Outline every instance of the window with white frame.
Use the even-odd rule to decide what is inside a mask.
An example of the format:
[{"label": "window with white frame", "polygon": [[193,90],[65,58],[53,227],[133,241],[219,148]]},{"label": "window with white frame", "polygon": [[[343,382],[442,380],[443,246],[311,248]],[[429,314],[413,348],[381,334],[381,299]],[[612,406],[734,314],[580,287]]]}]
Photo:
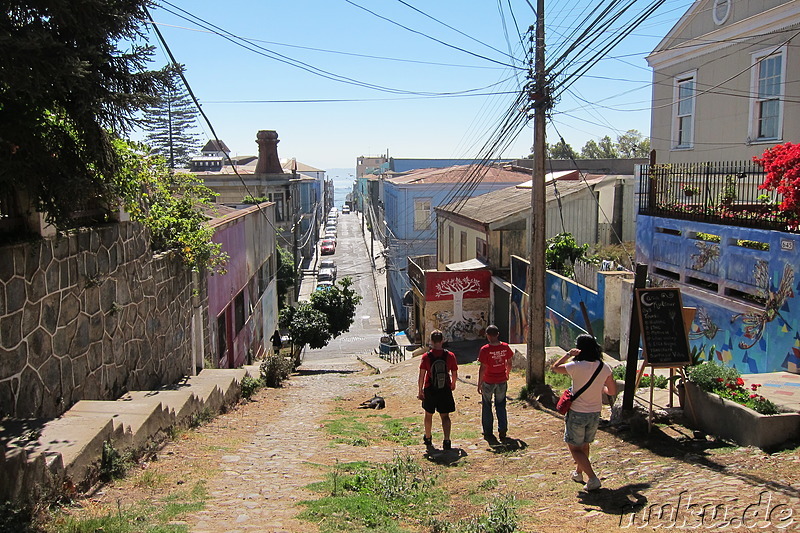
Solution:
[{"label": "window with white frame", "polygon": [[752,93],[754,97],[752,101],[750,131],[750,139],[754,141],[769,140],[776,140],[782,137],[782,127],[783,68],[785,52],[785,48],[773,53],[771,49],[766,53],[753,55],[754,65],[752,79]]},{"label": "window with white frame", "polygon": [[673,144],[674,148],[691,148],[694,143],[695,90],[695,73],[693,72],[675,78],[674,107]]},{"label": "window with white frame", "polygon": [[430,228],[431,218],[431,199],[415,199],[414,204],[414,230],[424,230]]}]

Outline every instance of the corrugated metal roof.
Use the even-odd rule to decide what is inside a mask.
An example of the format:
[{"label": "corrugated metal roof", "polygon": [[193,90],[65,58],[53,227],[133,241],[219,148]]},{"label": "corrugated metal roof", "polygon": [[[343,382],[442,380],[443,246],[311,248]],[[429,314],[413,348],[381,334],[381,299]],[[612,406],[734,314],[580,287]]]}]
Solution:
[{"label": "corrugated metal roof", "polygon": [[[490,224],[501,221],[511,216],[530,210],[531,202],[531,180],[518,185],[494,191],[469,199],[462,203],[453,203],[435,208],[437,212],[450,213],[485,224]],[[592,175],[584,174],[585,180],[565,180],[549,181],[546,185],[546,202],[555,201],[556,197],[556,187],[561,198],[586,189],[587,183],[592,186],[610,177],[606,175]]]},{"label": "corrugated metal roof", "polygon": [[530,171],[522,171],[514,170],[501,166],[463,165],[444,168],[430,168],[411,171],[385,180],[398,185],[411,185],[441,183],[457,183],[464,182],[477,176],[482,176],[481,183],[520,183],[530,178]]}]

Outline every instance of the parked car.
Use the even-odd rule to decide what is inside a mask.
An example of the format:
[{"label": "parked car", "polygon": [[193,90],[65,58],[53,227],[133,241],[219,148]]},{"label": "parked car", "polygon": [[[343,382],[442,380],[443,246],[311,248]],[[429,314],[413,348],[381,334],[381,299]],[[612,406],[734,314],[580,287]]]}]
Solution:
[{"label": "parked car", "polygon": [[320,250],[322,255],[330,255],[335,253],[336,243],[335,239],[330,238],[326,238],[321,241],[321,248]]},{"label": "parked car", "polygon": [[333,271],[333,276],[335,280],[337,273],[337,266],[335,261],[331,259],[327,259],[320,261],[319,266],[320,271],[324,269],[329,269]]},{"label": "parked car", "polygon": [[331,281],[322,281],[317,283],[315,290],[326,290],[334,286],[334,283]]},{"label": "parked car", "polygon": [[326,225],[336,225],[337,223],[337,219],[334,217],[328,217],[326,220]]},{"label": "parked car", "polygon": [[337,236],[337,232],[335,228],[327,227],[326,227],[324,235],[325,238],[336,238]]},{"label": "parked car", "polygon": [[318,270],[317,279],[318,282],[325,281],[329,281],[334,282],[336,277],[335,271],[332,269],[328,269],[322,268]]},{"label": "parked car", "polygon": [[350,212],[350,208],[348,205],[344,205],[342,208],[342,214],[349,214]]}]

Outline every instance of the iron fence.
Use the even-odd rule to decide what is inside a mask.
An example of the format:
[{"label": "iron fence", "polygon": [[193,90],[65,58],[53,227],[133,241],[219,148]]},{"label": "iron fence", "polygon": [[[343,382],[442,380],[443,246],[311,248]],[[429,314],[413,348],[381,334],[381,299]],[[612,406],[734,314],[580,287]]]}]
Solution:
[{"label": "iron fence", "polygon": [[639,214],[738,226],[784,231],[798,233],[799,229],[790,216],[780,211],[781,196],[777,192],[758,189],[759,185],[764,181],[765,173],[761,166],[752,161],[720,162],[646,165],[641,166],[639,205]]}]

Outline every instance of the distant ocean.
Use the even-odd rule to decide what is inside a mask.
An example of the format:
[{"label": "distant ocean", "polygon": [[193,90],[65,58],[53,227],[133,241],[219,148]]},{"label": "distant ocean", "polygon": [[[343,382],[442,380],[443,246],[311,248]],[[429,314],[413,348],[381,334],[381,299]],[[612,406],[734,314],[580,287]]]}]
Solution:
[{"label": "distant ocean", "polygon": [[345,203],[347,195],[352,192],[355,175],[355,168],[334,168],[326,170],[326,178],[333,181],[334,187],[334,205],[340,209]]}]

